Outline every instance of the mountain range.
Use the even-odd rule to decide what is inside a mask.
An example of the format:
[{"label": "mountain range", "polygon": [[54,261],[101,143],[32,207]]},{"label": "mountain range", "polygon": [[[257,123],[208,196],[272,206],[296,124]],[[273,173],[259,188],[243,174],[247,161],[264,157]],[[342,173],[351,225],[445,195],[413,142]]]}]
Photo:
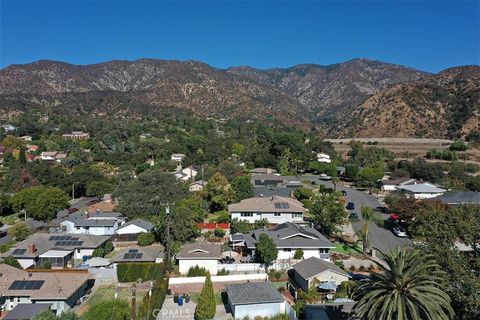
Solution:
[{"label": "mountain range", "polygon": [[29,64],[8,66],[0,71],[0,110],[7,114],[13,112],[27,112],[32,108],[52,108],[73,115],[89,114],[98,116],[137,117],[160,114],[164,109],[171,108],[187,109],[202,117],[223,118],[256,118],[288,125],[299,125],[307,127],[317,127],[328,137],[460,137],[480,128],[480,66],[457,67],[433,74],[398,65],[365,59],[358,59],[331,65],[301,64],[290,68],[258,69],[246,66],[218,69],[201,62],[148,59],[134,61],[113,61],[89,65],[73,65],[68,63],[43,60]]}]

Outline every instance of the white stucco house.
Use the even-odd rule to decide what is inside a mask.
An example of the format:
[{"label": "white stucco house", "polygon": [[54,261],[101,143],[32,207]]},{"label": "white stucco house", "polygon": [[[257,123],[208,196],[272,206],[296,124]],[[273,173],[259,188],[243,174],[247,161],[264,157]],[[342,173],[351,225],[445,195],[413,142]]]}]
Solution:
[{"label": "white stucco house", "polygon": [[302,203],[295,199],[289,197],[274,196],[270,197],[256,197],[245,199],[239,202],[228,206],[228,210],[232,219],[244,220],[252,223],[258,220],[266,219],[269,223],[278,224],[286,222],[299,223],[304,223],[303,216],[307,210],[304,208]]},{"label": "white stucco house", "polygon": [[279,314],[285,314],[289,308],[288,303],[271,282],[267,281],[268,282],[258,282],[234,284],[226,284],[225,289],[228,299],[228,303],[234,319],[243,319],[247,317],[251,319],[258,317],[272,317]]},{"label": "white stucco house", "polygon": [[146,233],[151,231],[154,229],[154,225],[151,223],[147,221],[140,219],[136,219],[131,221],[130,221],[123,224],[118,228],[116,233],[120,235],[131,234],[135,234]]},{"label": "white stucco house", "polygon": [[305,292],[310,289],[313,281],[315,280],[319,283],[326,282],[333,282],[338,286],[344,281],[348,281],[350,277],[346,272],[333,263],[314,257],[311,257],[293,265],[293,279],[290,279],[291,284]]},{"label": "white stucco house", "polygon": [[60,222],[60,226],[68,233],[75,234],[109,235],[112,235],[116,233],[118,228],[123,224],[124,220],[120,212],[103,212],[99,211],[91,212],[84,212],[78,211],[65,217],[63,221]]},{"label": "white stucco house", "polygon": [[186,156],[187,155],[179,153],[175,153],[171,155],[171,161],[182,162],[183,160]]},{"label": "white stucco house", "polygon": [[317,160],[318,162],[327,163],[331,163],[332,161],[330,157],[331,156],[325,153],[317,153]]},{"label": "white stucco house", "polygon": [[276,244],[278,251],[278,255],[277,260],[282,260],[293,259],[296,250],[300,248],[303,252],[303,258],[307,259],[311,257],[315,257],[326,261],[330,261],[330,250],[335,247],[329,240],[315,229],[307,227],[304,227],[288,222],[276,226],[270,229],[258,229],[250,233],[244,234],[236,234],[232,236],[237,244],[244,245],[245,251],[255,257],[256,243],[262,234],[268,235]]},{"label": "white stucco house", "polygon": [[197,170],[196,170],[192,167],[187,167],[189,168],[184,168],[179,170],[175,172],[175,176],[178,180],[187,181],[192,180],[197,176],[198,172]]},{"label": "white stucco house", "polygon": [[383,191],[395,191],[400,187],[408,185],[412,185],[420,183],[423,183],[420,181],[412,178],[404,177],[400,177],[402,178],[387,180],[388,179],[383,179],[378,182],[379,186],[379,188]]},{"label": "white stucco house", "polygon": [[199,180],[194,182],[189,185],[189,192],[198,192],[202,190],[207,185],[207,181]]},{"label": "white stucco house", "polygon": [[396,188],[400,191],[399,192],[407,197],[417,199],[427,199],[436,197],[444,194],[447,190],[435,186],[435,185],[428,183],[420,183],[422,184],[417,184],[401,186]]},{"label": "white stucco house", "polygon": [[196,266],[202,267],[209,271],[211,275],[216,275],[218,271],[218,261],[221,257],[221,245],[209,243],[205,241],[197,241],[197,242],[185,244],[180,250],[176,256],[179,266],[179,272],[182,274],[187,274],[190,268]]}]

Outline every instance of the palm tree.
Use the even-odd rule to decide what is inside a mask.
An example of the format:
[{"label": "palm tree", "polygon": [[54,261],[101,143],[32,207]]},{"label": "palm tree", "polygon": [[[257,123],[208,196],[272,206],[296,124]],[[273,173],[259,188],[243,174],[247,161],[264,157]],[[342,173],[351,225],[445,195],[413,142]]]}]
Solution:
[{"label": "palm tree", "polygon": [[371,280],[359,285],[354,293],[354,299],[358,301],[352,310],[359,319],[398,320],[418,320],[422,319],[435,320],[447,320],[453,318],[454,312],[450,305],[451,301],[449,296],[442,289],[445,274],[432,256],[417,250],[395,248],[384,255],[385,266],[375,261],[381,272],[371,274]]},{"label": "palm tree", "polygon": [[374,219],[374,214],[373,210],[369,207],[362,206],[361,211],[362,218],[364,222],[364,223],[358,233],[360,239],[362,240],[363,244],[363,253],[366,254],[369,248],[370,243],[369,242],[369,225]]}]

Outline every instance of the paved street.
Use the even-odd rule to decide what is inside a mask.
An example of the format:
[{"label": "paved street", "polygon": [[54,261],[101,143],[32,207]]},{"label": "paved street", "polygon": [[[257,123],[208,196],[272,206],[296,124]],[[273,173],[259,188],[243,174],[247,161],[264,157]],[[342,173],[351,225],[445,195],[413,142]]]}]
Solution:
[{"label": "paved street", "polygon": [[[372,248],[376,248],[382,251],[386,251],[390,248],[398,246],[405,246],[411,244],[410,240],[406,238],[400,238],[394,235],[390,229],[378,227],[375,223],[370,223],[369,227],[370,233],[370,242]],[[346,201],[355,203],[355,210],[351,210],[348,212],[356,212],[361,219],[361,206],[368,206],[375,210],[382,205],[374,196],[370,195],[366,192],[343,186],[344,185],[337,184],[337,190],[343,190],[347,192]],[[317,184],[325,185],[326,187],[333,188],[333,184],[329,181],[324,181],[317,178],[319,177],[312,175],[304,175],[294,179],[314,181]],[[353,227],[356,233],[360,229],[363,223],[362,221],[357,221],[359,222],[353,223]],[[388,217],[388,214],[381,214],[385,221]]]}]

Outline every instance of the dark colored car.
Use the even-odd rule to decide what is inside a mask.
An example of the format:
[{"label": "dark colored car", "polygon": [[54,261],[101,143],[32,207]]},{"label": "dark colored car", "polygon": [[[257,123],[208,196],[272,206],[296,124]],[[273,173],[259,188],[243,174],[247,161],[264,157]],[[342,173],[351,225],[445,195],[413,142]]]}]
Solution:
[{"label": "dark colored car", "polygon": [[349,273],[350,277],[351,275],[351,280],[358,281],[366,281],[370,280],[370,277],[367,275],[361,274],[357,274],[350,272]]},{"label": "dark colored car", "polygon": [[355,221],[359,220],[359,218],[358,214],[353,212],[354,213],[350,213],[349,218],[350,221]]},{"label": "dark colored car", "polygon": [[345,190],[341,190],[341,192],[343,196],[347,196],[347,192]]},{"label": "dark colored car", "polygon": [[348,202],[346,208],[349,210],[354,210],[355,208],[355,204],[352,202]]}]

